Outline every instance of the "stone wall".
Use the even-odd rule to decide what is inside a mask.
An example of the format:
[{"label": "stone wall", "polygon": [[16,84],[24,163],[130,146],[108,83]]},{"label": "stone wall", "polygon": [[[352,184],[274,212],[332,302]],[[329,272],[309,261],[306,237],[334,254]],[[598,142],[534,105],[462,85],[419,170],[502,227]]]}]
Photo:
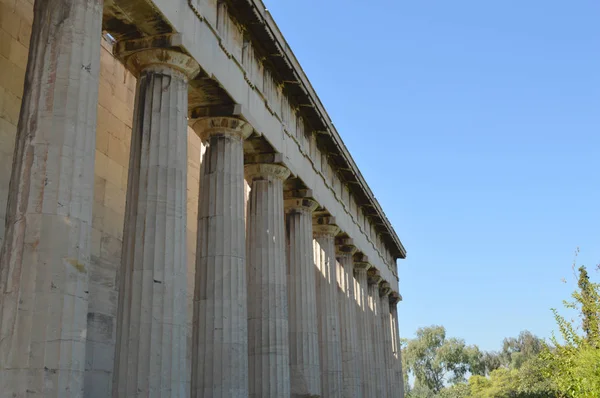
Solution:
[{"label": "stone wall", "polygon": [[6,214],[6,208],[16,132],[24,83],[25,72],[28,56],[28,51],[33,15],[33,0],[0,0],[0,221],[0,244],[2,244],[4,236],[4,221]]},{"label": "stone wall", "polygon": [[[110,397],[116,330],[116,315],[118,303],[118,269],[120,265],[129,160],[129,155],[136,80],[112,54],[112,46],[104,38],[102,43],[96,144],[93,219],[88,322],[86,357],[86,397]],[[33,0],[0,0],[0,245],[3,240],[6,208],[16,131],[21,103],[33,14]],[[192,308],[200,163],[203,150],[199,138],[188,128],[188,244],[188,342],[191,341]]]},{"label": "stone wall", "polygon": [[90,283],[90,300],[88,316],[88,337],[86,349],[86,392],[92,391],[89,386],[94,385],[93,394],[98,397],[110,395],[116,335],[116,317],[118,302],[118,270],[120,263],[124,220],[133,106],[136,80],[123,66],[112,57],[108,43],[104,40],[101,52],[101,63],[96,141],[96,162],[95,173]]}]

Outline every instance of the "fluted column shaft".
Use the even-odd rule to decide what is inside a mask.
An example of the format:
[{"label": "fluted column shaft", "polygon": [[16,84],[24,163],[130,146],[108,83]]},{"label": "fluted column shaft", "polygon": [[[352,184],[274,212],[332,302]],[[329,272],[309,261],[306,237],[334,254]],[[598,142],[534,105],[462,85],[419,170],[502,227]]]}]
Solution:
[{"label": "fluted column shaft", "polygon": [[102,10],[102,0],[37,0],[33,6],[34,16],[21,110],[17,130],[6,216],[6,233],[0,256],[0,390],[3,397],[78,397],[83,394],[88,298],[96,126]]},{"label": "fluted column shaft", "polygon": [[273,164],[252,164],[245,166],[246,177],[250,183],[251,189],[248,209],[247,232],[248,313],[248,348],[250,397],[263,398],[290,397],[289,343],[287,295],[284,210],[283,201],[283,181],[289,176],[289,171],[285,167]]},{"label": "fluted column shaft", "polygon": [[341,299],[339,303],[341,318],[341,331],[343,371],[343,397],[347,398],[362,397],[361,384],[361,365],[360,348],[357,329],[358,325],[357,316],[355,305],[355,295],[353,250],[349,252],[338,252],[337,258],[341,266],[341,281],[340,285],[341,293]]},{"label": "fluted column shaft", "polygon": [[380,281],[376,281],[375,283],[369,283],[369,298],[371,310],[370,323],[373,332],[372,339],[372,346],[374,353],[374,360],[373,365],[375,385],[375,397],[387,398],[387,389],[385,373],[385,361],[383,351],[383,337],[381,317],[380,313],[381,309],[380,306],[379,285]]},{"label": "fluted column shaft", "polygon": [[390,304],[390,313],[391,313],[393,333],[392,334],[394,346],[393,359],[394,360],[393,365],[395,381],[395,390],[398,391],[391,396],[393,397],[404,398],[404,382],[402,364],[402,356],[399,331],[399,324],[397,308],[397,301],[392,301]]},{"label": "fluted column shaft", "polygon": [[381,320],[383,337],[382,342],[384,365],[384,375],[389,397],[392,397],[395,385],[395,376],[393,356],[392,328],[390,311],[389,296],[390,291],[389,288],[384,288],[380,290],[381,298]]},{"label": "fluted column shaft", "polygon": [[243,148],[243,140],[252,133],[252,126],[238,119],[219,117],[198,119],[193,127],[206,145],[206,151],[201,165],[198,218],[198,233],[195,281],[191,388],[193,398],[248,397],[248,367],[246,250]]},{"label": "fluted column shaft", "polygon": [[361,367],[363,372],[362,385],[362,393],[365,398],[375,397],[375,379],[373,337],[370,303],[368,289],[368,277],[367,273],[370,266],[368,263],[355,263],[355,272],[358,283],[357,299],[358,303],[359,340],[361,353]]},{"label": "fluted column shaft", "polygon": [[133,54],[131,62],[140,66],[136,95],[132,136],[120,282],[113,397],[182,397],[186,392],[186,283],[187,135],[187,95],[188,79],[197,69],[193,60],[185,55],[161,48]]},{"label": "fluted column shaft", "polygon": [[342,375],[341,336],[338,303],[339,301],[336,272],[335,247],[335,236],[339,231],[338,227],[331,225],[314,225],[314,251],[317,279],[318,327],[319,335],[322,397],[342,397],[343,392]]},{"label": "fluted column shaft", "polygon": [[291,379],[291,397],[321,396],[321,386],[317,314],[316,277],[314,267],[312,214],[318,205],[315,201],[305,198],[292,198],[285,201],[286,217],[288,302],[289,306],[290,375]]}]

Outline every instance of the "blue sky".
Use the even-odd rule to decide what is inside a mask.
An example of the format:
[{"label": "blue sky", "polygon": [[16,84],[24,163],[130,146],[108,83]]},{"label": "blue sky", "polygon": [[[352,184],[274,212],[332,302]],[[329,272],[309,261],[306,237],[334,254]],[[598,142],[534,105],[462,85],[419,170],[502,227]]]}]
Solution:
[{"label": "blue sky", "polygon": [[559,307],[575,286],[561,283],[561,277],[572,277],[571,266],[577,246],[581,248],[577,262],[594,267],[600,260],[600,3],[596,0],[485,0],[366,0],[265,0],[268,7],[318,93],[355,160],[407,248],[408,258],[400,262],[400,288],[405,300],[399,306],[403,337],[411,337],[419,326],[444,324],[449,334],[486,349],[498,349],[503,338],[527,329],[545,338],[555,329],[550,307]]}]

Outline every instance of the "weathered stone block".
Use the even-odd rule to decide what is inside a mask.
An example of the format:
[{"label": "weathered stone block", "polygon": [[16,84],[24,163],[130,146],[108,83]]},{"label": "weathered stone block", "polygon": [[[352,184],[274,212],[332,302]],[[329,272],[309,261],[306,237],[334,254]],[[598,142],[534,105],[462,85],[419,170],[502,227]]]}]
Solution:
[{"label": "weathered stone block", "polygon": [[0,28],[6,32],[15,39],[18,39],[21,22],[21,18],[15,12],[14,6],[11,7],[4,3],[0,5]]},{"label": "weathered stone block", "polygon": [[114,211],[119,214],[125,214],[125,192],[121,188],[119,179],[116,186],[114,182],[106,182],[105,186],[104,195],[104,205],[108,208]]},{"label": "weathered stone block", "polygon": [[[0,86],[4,87],[7,91],[19,98],[21,98],[23,94],[23,83],[25,75],[25,70],[6,58],[0,56],[0,69],[3,73],[0,73]],[[18,121],[18,115],[17,118]]]}]

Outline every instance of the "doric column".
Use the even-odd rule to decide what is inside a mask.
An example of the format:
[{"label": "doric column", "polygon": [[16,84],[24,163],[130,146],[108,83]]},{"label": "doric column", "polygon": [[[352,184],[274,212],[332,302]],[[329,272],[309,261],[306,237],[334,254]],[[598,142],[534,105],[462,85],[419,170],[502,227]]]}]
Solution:
[{"label": "doric column", "polygon": [[374,353],[374,360],[373,364],[375,385],[375,397],[387,398],[387,389],[385,373],[385,361],[383,351],[383,337],[381,317],[380,312],[381,310],[379,289],[382,279],[377,270],[371,269],[369,272],[369,301],[371,310],[370,315],[370,323],[373,331],[372,340],[372,346]]},{"label": "doric column", "polygon": [[373,337],[371,315],[368,290],[368,271],[371,267],[366,256],[362,255],[358,257],[354,263],[354,270],[358,289],[356,293],[357,301],[359,342],[360,346],[362,376],[362,389],[363,397],[368,398],[376,396],[375,385],[375,380],[376,376],[374,366],[374,358]]},{"label": "doric column", "polygon": [[0,392],[5,397],[80,397],[83,393],[88,303],[88,290],[94,174],[95,142],[102,13],[102,0],[55,0],[35,2],[29,53],[8,198],[5,239],[0,255]]},{"label": "doric column", "polygon": [[395,380],[393,354],[392,329],[389,298],[391,292],[390,283],[384,282],[380,286],[381,318],[382,330],[383,336],[382,341],[383,357],[385,366],[384,369],[384,375],[389,397],[392,397],[395,385]]},{"label": "doric column", "polygon": [[198,218],[198,234],[195,281],[191,388],[193,398],[248,397],[248,339],[246,257],[246,240],[244,213],[244,167],[243,140],[254,131],[249,124],[236,118],[222,117],[201,118],[193,124],[193,128],[206,145],[206,151],[201,165]]},{"label": "doric column", "polygon": [[395,384],[394,388],[396,392],[391,396],[395,398],[404,398],[404,382],[402,364],[402,356],[399,331],[399,324],[397,308],[397,303],[401,300],[401,296],[397,293],[393,293],[390,297],[390,310],[392,322],[392,339],[394,348],[393,355],[393,368]]},{"label": "doric column", "polygon": [[341,337],[338,302],[338,291],[336,272],[335,247],[335,237],[339,231],[332,218],[325,217],[317,219],[317,223],[313,225],[314,233],[314,251],[317,279],[316,285],[317,289],[319,342],[320,354],[322,396],[333,398],[343,396],[342,371]]},{"label": "doric column", "polygon": [[144,396],[163,397],[180,397],[186,392],[186,285],[187,131],[188,79],[198,72],[197,63],[187,55],[167,49],[147,49],[132,54],[127,59],[128,66],[138,75],[132,135],[120,281],[114,380],[113,387],[114,395],[120,397]]},{"label": "doric column", "polygon": [[291,383],[291,397],[308,397],[321,396],[321,384],[317,313],[316,283],[314,266],[312,214],[318,205],[315,201],[307,197],[312,195],[306,191],[286,192],[285,206],[286,214],[287,261],[287,272],[289,315],[290,371]]},{"label": "doric column", "polygon": [[285,230],[283,198],[283,182],[289,175],[289,170],[282,165],[264,164],[249,164],[245,166],[246,177],[251,187],[248,209],[247,232],[248,313],[249,375],[250,397],[261,398],[277,398],[290,396],[289,348],[285,240]]},{"label": "doric column", "polygon": [[352,240],[344,238],[338,240],[337,253],[337,259],[341,267],[339,285],[341,295],[339,303],[341,333],[341,337],[343,381],[343,397],[348,398],[355,398],[362,397],[361,382],[361,353],[357,330],[358,326],[355,295],[354,264],[353,254],[357,251],[356,247],[352,245]]}]

